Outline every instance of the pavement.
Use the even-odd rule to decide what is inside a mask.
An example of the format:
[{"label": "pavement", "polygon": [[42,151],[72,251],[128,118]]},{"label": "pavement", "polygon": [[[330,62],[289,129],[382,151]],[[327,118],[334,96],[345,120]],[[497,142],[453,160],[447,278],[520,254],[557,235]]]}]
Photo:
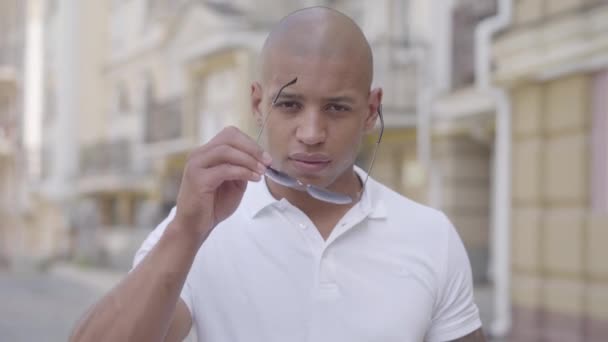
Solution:
[{"label": "pavement", "polygon": [[[120,272],[108,270],[82,267],[72,264],[56,264],[45,272],[12,272],[0,271],[0,341],[19,342],[46,341],[50,342],[59,341],[67,341],[71,331],[76,322],[87,310],[124,277],[125,272]],[[489,326],[491,318],[491,308],[492,290],[488,287],[478,287],[475,292],[477,301],[484,326]],[[193,333],[185,340],[189,342],[195,342],[195,337]]]},{"label": "pavement", "polygon": [[[31,342],[35,341],[54,342],[63,342],[67,341],[74,326],[80,317],[107,292],[111,289],[125,276],[125,272],[83,267],[68,263],[54,265],[46,272],[36,272],[32,270],[24,272],[9,272],[0,270],[0,342]],[[194,332],[184,341],[191,342],[196,341]]]},{"label": "pavement", "polygon": [[[71,331],[77,319],[83,315],[89,307],[103,295],[101,284],[90,286],[52,272],[40,273],[28,272],[14,273],[0,272],[0,341],[17,342],[48,341],[67,341]],[[106,282],[107,287],[112,285]]]}]

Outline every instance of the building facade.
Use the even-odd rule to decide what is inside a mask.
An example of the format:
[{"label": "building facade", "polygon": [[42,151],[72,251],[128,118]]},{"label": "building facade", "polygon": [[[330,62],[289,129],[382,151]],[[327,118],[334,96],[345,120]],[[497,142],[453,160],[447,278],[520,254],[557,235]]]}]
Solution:
[{"label": "building facade", "polygon": [[0,224],[0,264],[7,265],[11,256],[9,240],[16,234],[17,217],[14,215],[16,207],[14,202],[17,192],[17,188],[20,182],[19,177],[20,158],[22,146],[21,133],[21,121],[23,69],[23,59],[25,35],[25,27],[24,23],[25,13],[23,2],[19,1],[1,1],[0,6],[0,64],[0,211],[0,216],[9,218]]},{"label": "building facade", "polygon": [[608,176],[607,107],[606,101],[608,57],[606,38],[608,2],[591,0],[522,0],[476,1],[456,0],[446,2],[446,7],[435,13],[450,31],[445,34],[445,27],[432,39],[434,51],[450,51],[439,54],[436,69],[440,74],[435,76],[428,133],[419,125],[418,135],[431,135],[429,152],[436,177],[430,181],[431,202],[446,211],[460,231],[470,256],[476,281],[489,284],[494,288],[493,319],[485,329],[495,336],[510,332],[512,341],[604,341],[608,336],[606,328],[608,289],[606,285],[606,249],[601,247],[608,240],[607,181]]},{"label": "building facade", "polygon": [[[78,195],[82,186],[81,154],[92,142],[102,140],[105,124],[103,112],[105,104],[105,83],[102,73],[107,53],[107,5],[105,1],[86,2],[67,0],[44,1],[42,49],[44,57],[42,82],[43,108],[40,120],[41,132],[39,152],[40,156],[40,170],[31,199],[36,212],[31,225],[39,229],[39,240],[45,244],[40,259],[47,260],[72,256],[85,259],[91,254],[96,254],[94,233],[96,224],[93,207]],[[98,161],[106,167],[107,150],[99,152]]]},{"label": "building facade", "polygon": [[[254,137],[257,129],[249,107],[249,83],[257,77],[257,55],[270,28],[288,12],[311,5],[326,5],[347,13],[362,27],[375,53],[375,85],[383,86],[386,129],[371,175],[406,196],[444,210],[456,226],[469,252],[476,284],[493,288],[487,331],[498,336],[511,332],[513,341],[559,340],[574,341],[604,341],[608,335],[608,254],[603,246],[608,239],[608,40],[608,0],[500,0],[264,1],[113,0],[99,1],[54,0],[45,2],[45,61],[40,180],[21,214],[16,210],[25,166],[22,144],[23,69],[24,1],[0,1],[0,122],[0,214],[10,219],[0,222],[0,260],[17,249],[36,251],[38,260],[66,256],[100,265],[128,268],[133,252],[144,237],[174,205],[188,151],[209,140],[226,125],[236,125]],[[358,163],[366,168],[375,136],[365,143]]]},{"label": "building facade", "polygon": [[[133,252],[143,238],[174,205],[188,152],[207,141],[227,125],[236,125],[252,136],[257,130],[249,105],[249,83],[257,77],[258,54],[270,29],[281,17],[294,10],[313,5],[324,5],[334,7],[352,16],[362,27],[375,51],[376,84],[385,87],[385,112],[387,127],[373,172],[375,176],[400,192],[410,192],[413,197],[424,198],[424,184],[418,172],[403,172],[405,165],[416,165],[415,117],[420,56],[412,48],[412,33],[401,16],[408,13],[409,1],[382,1],[372,4],[361,1],[246,1],[215,2],[147,0],[86,2],[62,0],[52,2],[47,9],[47,30],[46,106],[43,126],[42,183],[45,205],[66,213],[63,220],[74,257],[93,262],[124,268],[128,267]],[[360,161],[365,168],[374,136],[363,150]]]},{"label": "building facade", "polygon": [[493,50],[495,58],[494,81],[507,91],[512,110],[512,196],[511,265],[513,320],[512,333],[515,341],[547,340],[556,341],[605,341],[608,337],[608,251],[605,247],[608,236],[608,108],[608,1],[596,0],[523,1],[512,1],[512,20],[508,28],[495,39]]},{"label": "building facade", "polygon": [[24,76],[24,66],[27,13],[27,1],[6,0],[0,2],[0,215],[2,219],[0,223],[0,267],[7,266],[12,263],[19,253],[25,242],[25,237],[22,233],[22,227],[23,223],[21,215],[24,209],[22,198],[26,179],[23,175],[25,168],[23,132]]}]

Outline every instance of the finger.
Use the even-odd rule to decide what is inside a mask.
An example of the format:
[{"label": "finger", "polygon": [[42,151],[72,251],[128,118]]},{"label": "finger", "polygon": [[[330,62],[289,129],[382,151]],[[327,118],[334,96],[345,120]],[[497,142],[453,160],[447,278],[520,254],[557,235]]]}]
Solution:
[{"label": "finger", "polygon": [[210,143],[210,147],[221,144],[227,144],[233,147],[249,154],[265,165],[270,165],[271,161],[270,155],[263,150],[261,146],[258,145],[256,141],[235,127],[227,127],[220,132]]},{"label": "finger", "polygon": [[217,145],[212,147],[203,154],[201,154],[198,160],[198,166],[204,168],[208,168],[222,164],[230,164],[247,168],[250,170],[259,174],[263,174],[266,170],[266,166],[249,154],[230,145],[223,144],[225,145]]},{"label": "finger", "polygon": [[206,181],[209,185],[215,189],[220,186],[223,182],[230,181],[251,181],[256,182],[261,180],[261,176],[245,167],[228,164],[221,164],[210,168],[206,170],[205,175]]}]

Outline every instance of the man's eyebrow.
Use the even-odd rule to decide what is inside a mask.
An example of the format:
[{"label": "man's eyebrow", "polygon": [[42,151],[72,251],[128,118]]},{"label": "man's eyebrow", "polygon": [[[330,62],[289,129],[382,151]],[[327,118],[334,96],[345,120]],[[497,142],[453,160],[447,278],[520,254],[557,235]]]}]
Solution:
[{"label": "man's eyebrow", "polygon": [[[343,96],[335,96],[323,98],[324,103],[325,102],[330,102],[349,103],[351,104],[356,102],[354,98],[350,96],[345,95]],[[304,96],[300,94],[296,93],[291,93],[287,91],[283,91],[277,99],[303,100]],[[276,94],[273,94],[273,100],[276,96]]]},{"label": "man's eyebrow", "polygon": [[295,93],[291,93],[285,90],[281,92],[279,97],[277,99],[277,93],[273,94],[272,98],[274,101],[275,97],[277,100],[280,99],[292,99],[301,100],[305,97],[300,94]]},{"label": "man's eyebrow", "polygon": [[336,97],[332,97],[324,98],[325,103],[326,102],[334,102],[347,103],[351,103],[349,104],[355,103],[355,99],[353,97],[349,96],[334,96]]}]

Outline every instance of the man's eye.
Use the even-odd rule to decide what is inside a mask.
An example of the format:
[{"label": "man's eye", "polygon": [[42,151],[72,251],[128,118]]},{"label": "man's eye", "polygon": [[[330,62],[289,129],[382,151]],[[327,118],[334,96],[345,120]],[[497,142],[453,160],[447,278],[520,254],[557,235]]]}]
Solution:
[{"label": "man's eye", "polygon": [[275,103],[275,107],[287,111],[294,111],[299,109],[300,107],[299,103],[292,101],[283,101]]},{"label": "man's eye", "polygon": [[346,106],[337,104],[330,104],[325,108],[328,110],[334,112],[343,112],[350,111],[350,108]]}]

